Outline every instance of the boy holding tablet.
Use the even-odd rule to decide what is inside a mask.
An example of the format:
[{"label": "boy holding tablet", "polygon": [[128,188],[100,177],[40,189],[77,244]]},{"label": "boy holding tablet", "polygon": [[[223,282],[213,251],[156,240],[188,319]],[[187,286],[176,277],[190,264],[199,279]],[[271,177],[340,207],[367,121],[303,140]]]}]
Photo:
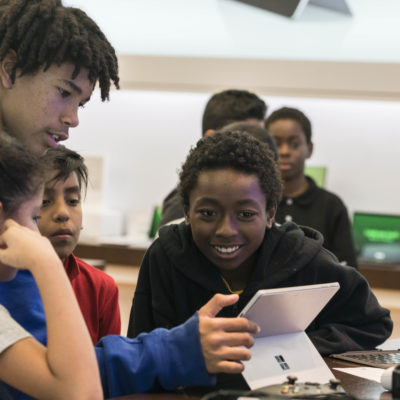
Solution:
[{"label": "boy holding tablet", "polygon": [[[181,169],[179,189],[185,214],[185,223],[160,228],[159,237],[148,250],[142,262],[132,308],[130,324],[134,335],[159,327],[171,328],[181,323],[200,305],[217,293],[236,293],[240,295],[239,302],[222,310],[219,316],[228,317],[237,316],[258,289],[339,282],[340,290],[305,331],[322,355],[351,350],[372,349],[386,339],[392,331],[392,322],[388,311],[380,306],[364,278],[353,268],[340,265],[335,256],[322,246],[323,239],[321,234],[315,230],[288,222],[280,226],[273,221],[282,190],[279,171],[268,148],[256,139],[243,132],[220,132],[202,139],[191,151]],[[239,379],[220,383],[231,388],[243,387],[243,382]]]}]

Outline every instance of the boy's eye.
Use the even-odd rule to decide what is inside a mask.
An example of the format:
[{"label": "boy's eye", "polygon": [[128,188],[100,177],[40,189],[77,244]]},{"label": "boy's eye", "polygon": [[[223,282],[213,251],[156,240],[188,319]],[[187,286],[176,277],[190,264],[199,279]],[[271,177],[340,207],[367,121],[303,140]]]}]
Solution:
[{"label": "boy's eye", "polygon": [[298,148],[300,144],[297,142],[293,142],[292,141],[291,146],[293,149],[297,149]]},{"label": "boy's eye", "polygon": [[66,201],[68,202],[68,204],[72,206],[76,206],[80,203],[80,199],[70,199]]},{"label": "boy's eye", "polygon": [[50,200],[44,199],[43,198],[41,208],[45,207],[50,204]]},{"label": "boy's eye", "polygon": [[60,87],[57,88],[61,96],[61,97],[65,98],[69,96],[70,94],[70,92]]},{"label": "boy's eye", "polygon": [[256,212],[252,211],[241,211],[240,213],[239,211],[239,216],[243,218],[247,218],[245,219],[251,218],[257,214]]},{"label": "boy's eye", "polygon": [[208,209],[202,209],[198,211],[202,216],[209,217],[215,216],[215,211]]},{"label": "boy's eye", "polygon": [[281,140],[277,139],[279,138],[273,137],[273,139],[275,142],[275,143],[278,147],[282,144]]}]

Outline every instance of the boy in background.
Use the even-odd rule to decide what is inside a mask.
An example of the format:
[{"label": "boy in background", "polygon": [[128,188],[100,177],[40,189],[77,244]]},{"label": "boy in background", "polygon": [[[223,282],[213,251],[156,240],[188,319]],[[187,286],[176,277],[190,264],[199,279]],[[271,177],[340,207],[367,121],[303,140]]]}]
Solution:
[{"label": "boy in background", "polygon": [[[214,94],[208,101],[204,110],[202,120],[202,137],[211,135],[217,130],[233,122],[245,122],[263,127],[267,107],[264,101],[255,94],[245,90],[229,89]],[[184,216],[177,188],[174,188],[166,197],[163,201],[162,208],[162,217],[159,225],[161,226],[176,220],[181,220]]]},{"label": "boy in background", "polygon": [[278,151],[278,162],[282,178],[284,183],[282,199],[279,204],[276,215],[276,222],[281,223],[292,220],[297,224],[311,227],[321,232],[324,238],[323,245],[337,256],[339,261],[350,266],[357,268],[357,261],[347,209],[342,201],[337,195],[317,186],[314,180],[304,174],[305,160],[311,157],[313,150],[311,121],[299,109],[284,107],[272,112],[265,122],[265,126],[275,140]]},{"label": "boy in background", "polygon": [[88,172],[82,156],[60,144],[56,149],[52,149],[47,152],[44,159],[49,172],[45,187],[38,225],[41,234],[49,239],[62,262],[70,280],[92,339],[93,344],[97,344],[101,337],[110,334],[120,334],[121,323],[118,300],[118,288],[112,277],[74,256],[73,252],[78,242],[82,224],[82,191],[86,191],[88,180]]},{"label": "boy in background", "polygon": [[[322,356],[353,350],[372,349],[389,337],[393,328],[389,311],[379,305],[366,280],[356,269],[339,264],[336,257],[323,247],[323,237],[318,231],[289,222],[279,225],[274,223],[276,208],[281,195],[282,185],[279,170],[267,146],[245,132],[217,132],[200,140],[190,152],[181,170],[179,189],[185,214],[185,222],[161,227],[158,237],[146,252],[140,270],[134,297],[130,323],[132,336],[160,327],[170,328],[181,323],[195,310],[216,293],[235,293],[239,295],[239,301],[231,307],[227,307],[218,314],[222,317],[236,317],[258,290],[333,282],[337,281],[340,286],[339,291],[308,327],[306,332]],[[222,375],[218,383],[220,388],[238,389],[246,387],[241,375],[230,377]]]}]

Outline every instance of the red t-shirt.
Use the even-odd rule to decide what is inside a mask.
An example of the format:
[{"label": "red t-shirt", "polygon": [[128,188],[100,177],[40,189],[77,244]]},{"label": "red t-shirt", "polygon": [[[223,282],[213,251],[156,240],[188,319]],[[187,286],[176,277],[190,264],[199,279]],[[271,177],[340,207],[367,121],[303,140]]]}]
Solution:
[{"label": "red t-shirt", "polygon": [[111,334],[120,334],[121,326],[120,313],[118,299],[118,288],[113,278],[102,271],[88,264],[71,254],[65,261],[64,265],[79,304],[82,313],[94,345],[98,342],[101,337]]}]

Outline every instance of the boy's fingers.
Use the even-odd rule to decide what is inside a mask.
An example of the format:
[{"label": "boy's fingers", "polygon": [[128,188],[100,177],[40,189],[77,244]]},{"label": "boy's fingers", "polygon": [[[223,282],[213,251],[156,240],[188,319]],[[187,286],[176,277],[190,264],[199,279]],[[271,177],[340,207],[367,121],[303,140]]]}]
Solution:
[{"label": "boy's fingers", "polygon": [[232,347],[243,346],[249,348],[253,346],[254,344],[254,338],[251,334],[244,332],[242,333],[232,333],[226,334],[223,340],[224,345]]},{"label": "boy's fingers", "polygon": [[226,346],[221,349],[221,352],[219,356],[221,360],[227,360],[240,362],[238,361],[246,361],[250,360],[251,356],[251,352],[247,348],[241,347],[232,347]]},{"label": "boy's fingers", "polygon": [[222,308],[233,304],[237,302],[239,298],[239,296],[235,294],[230,295],[216,294],[199,310],[199,315],[202,316],[214,317],[220,312]]},{"label": "boy's fingers", "polygon": [[241,373],[244,369],[244,365],[239,362],[232,361],[228,361],[224,360],[216,364],[213,371],[210,373],[221,373],[236,374]]},{"label": "boy's fingers", "polygon": [[259,333],[260,329],[256,323],[245,318],[216,318],[212,320],[214,325],[214,329],[218,329],[222,330],[226,332],[248,332],[254,334]]}]

